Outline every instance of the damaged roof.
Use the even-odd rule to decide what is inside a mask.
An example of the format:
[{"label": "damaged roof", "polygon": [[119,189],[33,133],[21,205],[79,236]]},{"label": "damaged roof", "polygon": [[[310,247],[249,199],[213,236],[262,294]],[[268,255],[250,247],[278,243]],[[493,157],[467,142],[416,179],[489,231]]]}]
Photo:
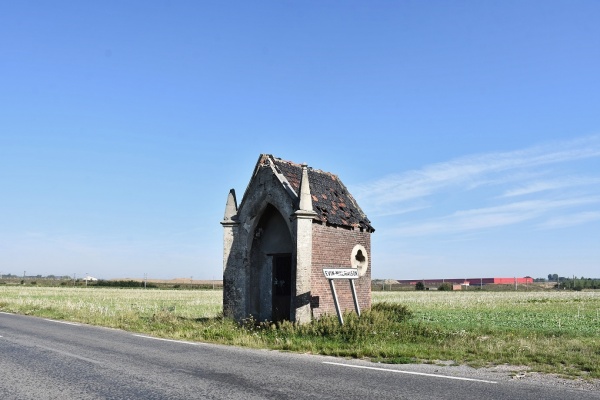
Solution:
[{"label": "damaged roof", "polygon": [[[313,208],[321,222],[332,225],[364,229],[370,232],[375,231],[371,223],[337,175],[308,167],[308,174],[310,190],[312,196]],[[268,154],[262,154],[259,160],[259,165],[264,165],[269,161],[277,172],[283,175],[289,183],[293,191],[298,195],[300,194],[300,184],[302,177],[302,165],[280,159]]]}]

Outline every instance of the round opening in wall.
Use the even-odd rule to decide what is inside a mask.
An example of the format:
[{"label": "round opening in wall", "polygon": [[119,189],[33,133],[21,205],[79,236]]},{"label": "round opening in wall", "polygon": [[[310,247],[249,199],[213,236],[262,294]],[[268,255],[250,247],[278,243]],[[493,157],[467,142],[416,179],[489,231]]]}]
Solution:
[{"label": "round opening in wall", "polygon": [[366,274],[368,266],[368,254],[364,246],[358,244],[353,247],[350,260],[353,268],[357,268],[360,276],[364,276]]}]

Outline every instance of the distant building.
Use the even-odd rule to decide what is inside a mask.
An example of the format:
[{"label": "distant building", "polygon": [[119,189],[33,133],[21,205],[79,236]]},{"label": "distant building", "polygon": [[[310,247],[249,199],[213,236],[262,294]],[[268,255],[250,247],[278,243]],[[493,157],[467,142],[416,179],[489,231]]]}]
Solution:
[{"label": "distant building", "polygon": [[422,282],[426,286],[438,286],[445,282],[466,286],[480,286],[492,284],[529,284],[533,283],[533,278],[528,276],[522,277],[501,278],[497,277],[493,278],[447,278],[425,279],[397,280],[398,284],[407,284],[414,285],[418,282]]}]

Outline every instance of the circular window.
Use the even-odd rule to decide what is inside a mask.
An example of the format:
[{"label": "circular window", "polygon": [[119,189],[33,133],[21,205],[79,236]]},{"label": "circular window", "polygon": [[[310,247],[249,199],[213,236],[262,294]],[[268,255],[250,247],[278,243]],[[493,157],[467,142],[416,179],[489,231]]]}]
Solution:
[{"label": "circular window", "polygon": [[358,269],[359,276],[364,276],[367,271],[369,261],[368,260],[368,254],[364,246],[358,244],[354,246],[351,255],[351,266]]}]

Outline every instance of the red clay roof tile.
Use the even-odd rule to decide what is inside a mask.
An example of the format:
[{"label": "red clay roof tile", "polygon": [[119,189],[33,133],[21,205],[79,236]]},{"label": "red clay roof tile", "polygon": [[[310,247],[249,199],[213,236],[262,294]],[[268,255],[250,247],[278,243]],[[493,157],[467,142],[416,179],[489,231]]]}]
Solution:
[{"label": "red clay roof tile", "polygon": [[[353,197],[336,175],[308,167],[308,174],[309,182],[313,203],[313,207],[317,213],[320,220],[325,223],[338,226],[357,227],[371,232],[375,232],[370,221],[358,205]],[[299,194],[302,171],[302,165],[270,156],[270,158],[274,165],[286,178],[295,192]]]}]

